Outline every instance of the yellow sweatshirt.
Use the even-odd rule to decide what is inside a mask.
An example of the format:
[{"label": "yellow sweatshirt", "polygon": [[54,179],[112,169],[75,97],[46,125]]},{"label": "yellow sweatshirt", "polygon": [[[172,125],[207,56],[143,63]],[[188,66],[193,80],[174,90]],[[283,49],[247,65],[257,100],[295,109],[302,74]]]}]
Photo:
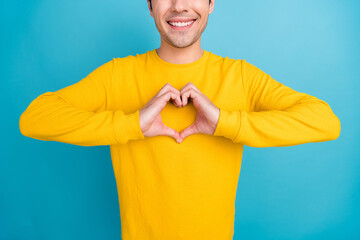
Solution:
[{"label": "yellow sweatshirt", "polygon": [[[234,229],[235,199],[242,158],[243,146],[262,147],[290,146],[304,143],[329,141],[338,138],[341,128],[340,121],[327,103],[313,96],[296,91],[271,78],[271,76],[244,60],[224,58],[206,50],[198,61],[186,64],[175,64],[167,62],[160,58],[154,49],[143,54],[113,59],[99,67],[79,82],[54,92],[47,92],[34,99],[19,119],[20,130],[23,135],[40,140],[55,141],[84,146],[110,145],[112,162],[118,191],[123,240],[229,240],[233,238]],[[220,114],[218,124],[213,135],[195,134],[188,137],[180,144],[168,136],[144,137],[139,126],[139,111],[167,82],[179,90],[190,81],[220,109]],[[177,108],[170,101],[160,114],[164,123],[180,132],[195,120],[196,110],[191,102],[183,108]]]}]

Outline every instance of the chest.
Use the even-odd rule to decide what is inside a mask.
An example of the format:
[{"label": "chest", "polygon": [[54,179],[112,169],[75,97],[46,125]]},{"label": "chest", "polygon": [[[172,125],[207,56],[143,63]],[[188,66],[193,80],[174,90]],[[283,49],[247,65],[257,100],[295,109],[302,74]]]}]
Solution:
[{"label": "chest", "polygon": [[[121,110],[128,114],[140,109],[157,94],[166,83],[170,83],[175,88],[180,90],[189,82],[193,83],[202,93],[210,99],[215,106],[229,110],[246,110],[246,105],[241,75],[232,71],[225,71],[205,68],[195,72],[191,71],[161,72],[162,71],[138,71],[131,74],[121,76],[121,79],[115,79],[111,89],[108,101],[109,110]],[[184,108],[177,108],[170,100],[161,113],[161,117],[164,124],[179,131],[190,125],[196,118],[197,111],[192,102],[189,102]]]}]

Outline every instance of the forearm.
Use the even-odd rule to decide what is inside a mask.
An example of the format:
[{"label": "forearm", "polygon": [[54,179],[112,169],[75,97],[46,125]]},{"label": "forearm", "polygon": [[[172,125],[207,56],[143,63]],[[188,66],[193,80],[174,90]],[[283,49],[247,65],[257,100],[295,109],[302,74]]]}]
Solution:
[{"label": "forearm", "polygon": [[336,139],[340,134],[341,126],[340,121],[337,116],[333,113],[329,105],[318,98],[316,101],[300,103],[287,109],[281,110],[274,110],[254,112],[220,110],[220,115],[218,124],[214,134],[216,136],[224,136],[236,143],[241,143],[248,146],[255,147],[271,147],[290,146],[312,142],[322,142]]},{"label": "forearm", "polygon": [[55,141],[84,146],[108,145],[125,143],[133,139],[140,139],[144,138],[141,131],[139,121],[139,111],[127,115],[121,111],[104,111],[96,113],[90,111],[86,111],[76,108],[56,94],[51,91],[41,95],[33,101],[21,116],[19,122],[20,131],[24,135],[36,139],[48,141]]}]

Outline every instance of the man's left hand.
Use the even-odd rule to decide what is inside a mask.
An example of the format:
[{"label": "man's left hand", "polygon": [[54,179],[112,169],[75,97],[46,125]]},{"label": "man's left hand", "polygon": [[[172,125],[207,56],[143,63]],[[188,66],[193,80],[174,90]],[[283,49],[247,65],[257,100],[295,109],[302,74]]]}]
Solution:
[{"label": "man's left hand", "polygon": [[193,134],[202,133],[212,135],[215,131],[218,121],[220,113],[220,109],[213,104],[209,98],[202,93],[196,87],[193,83],[189,82],[180,90],[180,94],[182,101],[182,107],[186,106],[186,105],[190,99],[192,101],[197,111],[196,120],[189,126],[180,132],[180,143],[187,137]]}]

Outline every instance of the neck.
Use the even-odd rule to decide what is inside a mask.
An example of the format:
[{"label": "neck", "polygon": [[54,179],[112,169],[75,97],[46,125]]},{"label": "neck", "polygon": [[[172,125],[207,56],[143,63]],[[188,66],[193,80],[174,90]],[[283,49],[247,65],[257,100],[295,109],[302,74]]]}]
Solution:
[{"label": "neck", "polygon": [[194,62],[199,59],[203,56],[203,49],[201,49],[200,41],[195,42],[195,43],[190,46],[183,48],[178,48],[168,44],[168,43],[162,40],[160,48],[156,49],[158,56],[165,61],[170,63],[179,64],[183,64],[190,63]]}]

